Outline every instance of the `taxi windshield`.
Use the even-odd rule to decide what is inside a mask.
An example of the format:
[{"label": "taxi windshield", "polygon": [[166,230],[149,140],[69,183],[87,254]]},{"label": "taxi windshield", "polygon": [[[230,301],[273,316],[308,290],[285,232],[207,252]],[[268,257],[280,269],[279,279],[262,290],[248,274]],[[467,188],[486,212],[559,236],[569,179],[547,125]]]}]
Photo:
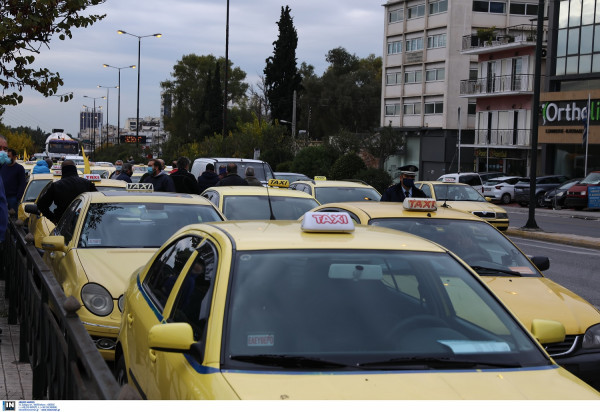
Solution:
[{"label": "taxi windshield", "polygon": [[[224,198],[223,212],[228,220],[269,220],[271,215],[270,211],[269,200],[266,196],[228,196]],[[318,206],[318,202],[314,199],[310,198],[289,197],[281,196],[271,196],[270,198],[273,214],[276,220],[296,220],[302,216],[306,212]],[[272,191],[285,190],[273,188]]]},{"label": "taxi windshield", "polygon": [[52,181],[52,179],[46,179],[42,180],[41,179],[37,180],[32,180],[27,187],[23,197],[23,202],[34,202],[37,198],[44,187]]},{"label": "taxi windshield", "polygon": [[322,204],[328,203],[345,202],[368,201],[379,201],[381,197],[378,192],[374,189],[366,187],[365,188],[359,187],[315,187],[315,198]]},{"label": "taxi windshield", "polygon": [[535,267],[519,249],[493,227],[483,221],[448,219],[414,218],[381,218],[371,220],[369,224],[404,231],[428,239],[445,247],[453,252],[470,265],[486,268],[487,270],[477,271],[482,275],[497,276],[503,274],[493,269],[514,271],[516,276],[537,277],[542,276]]},{"label": "taxi windshield", "polygon": [[303,369],[348,366],[355,368],[427,369],[463,361],[463,368],[516,367],[550,365],[550,361],[515,320],[466,268],[448,254],[430,252],[363,250],[271,250],[267,251],[237,251],[234,258],[225,335],[224,340],[227,368]]},{"label": "taxi windshield", "polygon": [[189,224],[218,221],[223,220],[212,206],[207,205],[147,203],[96,203],[90,205],[84,223],[78,245],[81,248],[158,248],[176,231]]},{"label": "taxi windshield", "polygon": [[443,184],[441,185],[434,185],[435,196],[436,200],[441,201],[447,200],[448,201],[469,201],[486,202],[485,198],[476,190],[469,186],[463,185]]}]

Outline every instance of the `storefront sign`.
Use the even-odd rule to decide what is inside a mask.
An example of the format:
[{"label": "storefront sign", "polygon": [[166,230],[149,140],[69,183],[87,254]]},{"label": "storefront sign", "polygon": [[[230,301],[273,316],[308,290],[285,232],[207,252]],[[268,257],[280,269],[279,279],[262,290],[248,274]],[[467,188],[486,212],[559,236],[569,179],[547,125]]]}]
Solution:
[{"label": "storefront sign", "polygon": [[[568,101],[546,102],[542,104],[542,112],[541,121],[543,126],[577,125],[581,125],[585,120],[588,110],[587,106],[588,100],[579,100],[577,101]],[[600,118],[600,101],[596,100],[590,100],[590,124],[597,122]]]},{"label": "storefront sign", "polygon": [[588,186],[588,208],[600,208],[600,186]]},{"label": "storefront sign", "polygon": [[487,149],[477,149],[476,152],[476,156],[481,157],[485,157],[489,155],[489,157],[502,158],[506,158],[507,156],[507,151],[494,149],[489,149],[489,153]]}]

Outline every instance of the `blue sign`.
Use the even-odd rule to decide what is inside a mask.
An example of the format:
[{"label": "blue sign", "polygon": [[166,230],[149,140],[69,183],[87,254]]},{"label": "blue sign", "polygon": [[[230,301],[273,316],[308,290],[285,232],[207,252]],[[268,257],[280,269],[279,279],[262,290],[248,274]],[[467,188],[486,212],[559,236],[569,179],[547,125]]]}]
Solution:
[{"label": "blue sign", "polygon": [[600,186],[588,186],[588,208],[600,208]]}]

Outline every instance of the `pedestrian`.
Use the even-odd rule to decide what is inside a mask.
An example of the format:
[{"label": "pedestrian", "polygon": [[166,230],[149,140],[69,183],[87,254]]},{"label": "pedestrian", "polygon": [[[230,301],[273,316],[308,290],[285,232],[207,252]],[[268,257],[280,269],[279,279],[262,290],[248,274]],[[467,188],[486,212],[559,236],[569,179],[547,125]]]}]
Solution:
[{"label": "pedestrian", "polygon": [[215,186],[248,186],[248,182],[241,177],[237,173],[237,165],[234,163],[229,163],[226,168],[227,172],[226,176],[221,179]]},{"label": "pedestrian", "polygon": [[[8,212],[7,201],[3,181],[0,176],[0,249],[4,240],[5,234],[8,224]],[[3,267],[4,262],[0,263],[0,267]]]},{"label": "pedestrian", "polygon": [[43,173],[47,174],[52,172],[51,171],[46,161],[42,159],[38,160],[32,170],[32,174],[38,174]]},{"label": "pedestrian", "polygon": [[51,158],[47,158],[45,159],[44,159],[47,164],[48,169],[52,170],[53,162]]},{"label": "pedestrian", "polygon": [[190,159],[182,155],[177,161],[176,166],[176,171],[170,174],[170,176],[174,183],[176,192],[181,193],[198,194],[198,187],[197,182],[194,176],[188,171],[190,163]]},{"label": "pedestrian", "polygon": [[[78,176],[78,171],[73,160],[64,160],[61,165],[61,179],[51,183],[47,188],[40,196],[36,203],[40,212],[57,226],[61,217],[73,200],[82,193],[97,191],[96,187],[93,182],[84,178]],[[49,209],[53,202],[57,206],[53,212]]]},{"label": "pedestrian", "polygon": [[140,183],[152,183],[155,192],[175,192],[175,186],[171,177],[167,174],[162,173],[163,171],[163,163],[158,159],[150,159],[147,166],[148,170],[146,174],[144,174],[140,180]]},{"label": "pedestrian", "polygon": [[[20,164],[16,162],[17,158],[17,152],[13,149],[9,149],[7,146],[7,141],[4,137],[0,135],[0,151],[5,154],[2,155],[5,159],[3,163],[0,167],[0,175],[3,180],[8,207],[9,212],[12,208],[16,213],[18,205],[24,193],[26,184],[26,175],[24,167]],[[5,160],[7,156],[8,161]]]},{"label": "pedestrian", "polygon": [[223,179],[227,174],[227,168],[225,165],[221,165],[220,167],[219,165],[218,177],[219,175],[219,180]]},{"label": "pedestrian", "polygon": [[254,173],[254,169],[252,166],[248,166],[246,169],[245,175],[245,179],[249,186],[263,186],[261,181],[256,178]]},{"label": "pedestrian", "polygon": [[124,163],[122,166],[121,173],[114,179],[116,180],[120,180],[124,181],[128,183],[132,183],[131,177],[133,173],[133,165],[129,163]]},{"label": "pedestrian", "polygon": [[204,190],[208,188],[216,185],[220,180],[219,175],[215,172],[215,168],[214,164],[208,163],[205,168],[205,171],[197,178],[198,191],[201,195]]},{"label": "pedestrian", "polygon": [[115,171],[114,171],[110,174],[109,179],[111,179],[116,180],[118,177],[122,172],[123,165],[123,161],[121,160],[116,160],[115,163]]},{"label": "pedestrian", "polygon": [[380,200],[380,201],[395,202],[403,202],[407,198],[427,198],[427,195],[422,190],[415,187],[414,184],[415,176],[418,169],[415,165],[408,165],[397,168],[401,171],[400,182],[387,188],[384,192]]},{"label": "pedestrian", "polygon": [[128,164],[129,163],[133,165],[135,164],[135,160],[134,160],[133,156],[129,156],[128,160]]}]

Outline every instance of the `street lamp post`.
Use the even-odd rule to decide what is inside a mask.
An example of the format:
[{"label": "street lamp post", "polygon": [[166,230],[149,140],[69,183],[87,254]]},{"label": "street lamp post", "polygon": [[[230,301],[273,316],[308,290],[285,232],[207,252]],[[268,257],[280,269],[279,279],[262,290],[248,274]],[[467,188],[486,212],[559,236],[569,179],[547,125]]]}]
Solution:
[{"label": "street lamp post", "polygon": [[85,95],[82,97],[93,99],[93,104],[92,121],[94,122],[93,129],[93,135],[92,144],[93,146],[92,150],[94,158],[95,158],[95,154],[96,142],[95,140],[97,123],[95,118],[96,104],[97,103],[95,103],[97,99],[104,99],[107,97],[105,96],[97,97],[93,97]]},{"label": "street lamp post", "polygon": [[120,144],[120,88],[120,84],[121,74],[120,76],[121,69],[134,68],[138,67],[134,65],[121,67],[117,67],[106,64],[103,64],[103,67],[118,69],[118,113],[117,140],[117,144]]},{"label": "street lamp post", "polygon": [[159,38],[163,35],[159,33],[148,35],[141,36],[129,33],[122,30],[118,30],[117,33],[120,34],[126,34],[138,38],[138,62],[137,67],[138,71],[137,90],[136,118],[136,147],[139,143],[139,107],[140,85],[140,65],[141,39],[145,37],[155,37]]},{"label": "street lamp post", "polygon": [[[99,85],[96,87],[101,88],[105,88],[107,92],[106,100],[107,100],[106,106],[107,112],[107,126],[106,137],[107,147],[110,142],[109,139],[109,91],[112,87],[113,88],[119,89],[119,86],[103,86]],[[102,145],[102,139],[101,141],[101,147]]]}]

